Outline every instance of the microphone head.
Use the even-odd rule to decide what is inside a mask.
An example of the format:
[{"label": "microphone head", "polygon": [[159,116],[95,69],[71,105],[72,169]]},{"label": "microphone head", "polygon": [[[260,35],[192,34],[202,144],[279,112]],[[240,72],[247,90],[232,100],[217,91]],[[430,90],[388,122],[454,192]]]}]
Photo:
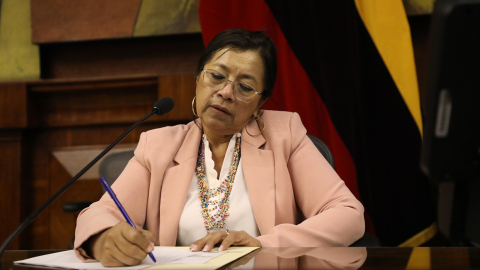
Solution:
[{"label": "microphone head", "polygon": [[174,106],[174,102],[172,98],[168,97],[164,97],[156,102],[153,106],[152,110],[158,115],[162,115],[167,113],[171,111],[172,110]]}]

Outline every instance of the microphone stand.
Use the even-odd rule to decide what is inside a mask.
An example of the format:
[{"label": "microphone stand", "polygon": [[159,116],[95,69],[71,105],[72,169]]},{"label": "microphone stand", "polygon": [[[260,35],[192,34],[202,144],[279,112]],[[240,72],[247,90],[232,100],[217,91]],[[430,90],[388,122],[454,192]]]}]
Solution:
[{"label": "microphone stand", "polygon": [[96,163],[108,152],[134,129],[143,122],[150,117],[155,114],[161,114],[165,113],[169,111],[173,108],[173,100],[170,98],[168,98],[171,103],[171,107],[167,111],[159,109],[156,105],[161,103],[161,101],[166,101],[167,98],[164,98],[156,102],[151,112],[133,125],[125,132],[120,136],[94,159],[62,187],[40,207],[36,211],[31,214],[17,227],[13,233],[9,235],[0,248],[0,259],[7,247],[16,236],[26,227],[49,205],[66,190],[79,178]]}]

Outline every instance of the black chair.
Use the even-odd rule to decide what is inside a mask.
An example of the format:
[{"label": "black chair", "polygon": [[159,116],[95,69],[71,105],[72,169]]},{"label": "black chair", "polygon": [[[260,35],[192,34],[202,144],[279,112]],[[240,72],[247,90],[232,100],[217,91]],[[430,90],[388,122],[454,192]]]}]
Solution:
[{"label": "black chair", "polygon": [[[129,161],[134,155],[134,150],[125,151],[112,154],[108,156],[100,163],[99,168],[99,173],[100,177],[104,177],[109,185],[112,185],[119,176]],[[106,191],[104,188],[104,192]]]},{"label": "black chair", "polygon": [[[131,151],[125,151],[116,153],[109,155],[102,160],[99,166],[99,175],[105,177],[110,186],[116,180],[134,154],[132,149]],[[63,211],[69,213],[80,211],[89,206],[93,202],[89,201],[76,201],[65,203],[62,207]],[[103,189],[104,193],[107,190]]]},{"label": "black chair", "polygon": [[[307,134],[307,135],[329,163],[334,169],[334,160],[333,155],[327,145],[321,140],[313,135]],[[354,247],[379,247],[381,246],[379,240],[373,235],[367,232],[365,232],[364,236],[351,245],[349,246]]]},{"label": "black chair", "polygon": [[[105,178],[110,186],[116,180],[126,166],[128,162],[134,155],[134,151],[130,150],[111,154],[104,158],[99,165],[99,175]],[[63,211],[69,213],[78,212],[90,206],[94,202],[88,201],[74,201],[65,203],[62,207]],[[71,248],[73,248],[74,239],[72,239],[70,245]],[[104,192],[106,191],[102,186]]]},{"label": "black chair", "polygon": [[334,169],[335,167],[333,155],[327,145],[321,140],[313,135],[307,134],[307,135],[324,157],[330,164]]}]

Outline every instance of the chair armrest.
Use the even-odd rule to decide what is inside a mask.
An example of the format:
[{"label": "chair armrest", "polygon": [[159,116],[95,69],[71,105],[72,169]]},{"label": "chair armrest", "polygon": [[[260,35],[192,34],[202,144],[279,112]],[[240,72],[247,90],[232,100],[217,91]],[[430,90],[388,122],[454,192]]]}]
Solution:
[{"label": "chair armrest", "polygon": [[63,205],[62,207],[63,211],[68,213],[80,211],[90,206],[93,202],[89,201],[75,201],[73,202],[68,202],[64,204]]}]

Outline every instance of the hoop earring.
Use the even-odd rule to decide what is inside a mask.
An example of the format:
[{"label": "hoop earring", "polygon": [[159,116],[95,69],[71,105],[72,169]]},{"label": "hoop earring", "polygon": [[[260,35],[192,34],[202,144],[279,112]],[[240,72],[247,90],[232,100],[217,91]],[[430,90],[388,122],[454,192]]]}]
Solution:
[{"label": "hoop earring", "polygon": [[199,117],[198,116],[195,111],[194,109],[194,105],[196,97],[197,96],[195,96],[192,101],[192,111],[195,117]]},{"label": "hoop earring", "polygon": [[258,116],[253,118],[251,118],[257,121],[260,120],[262,120],[263,124],[263,128],[260,132],[260,133],[253,135],[249,133],[247,127],[245,127],[245,132],[246,130],[247,134],[253,137],[256,137],[262,134],[265,129],[266,125],[266,122],[259,117]]}]

